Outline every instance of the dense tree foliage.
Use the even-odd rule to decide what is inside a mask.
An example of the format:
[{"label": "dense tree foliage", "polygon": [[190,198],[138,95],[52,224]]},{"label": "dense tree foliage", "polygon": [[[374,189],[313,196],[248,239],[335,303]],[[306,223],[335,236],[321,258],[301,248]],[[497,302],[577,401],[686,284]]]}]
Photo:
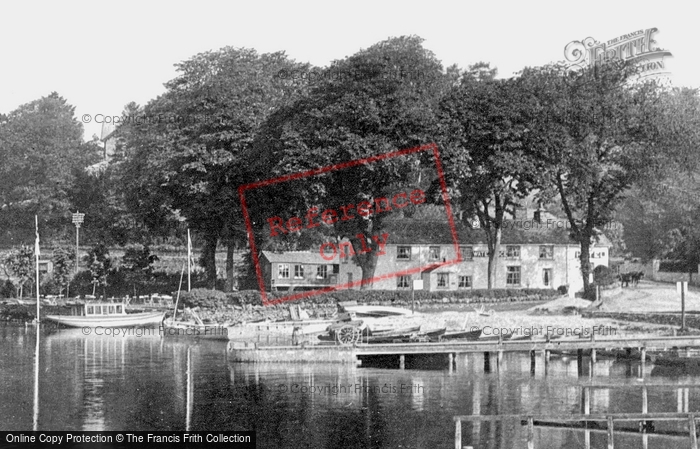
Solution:
[{"label": "dense tree foliage", "polygon": [[0,119],[0,209],[0,227],[5,244],[33,240],[33,226],[27,225],[33,222],[34,215],[40,216],[45,229],[56,234],[70,227],[68,191],[73,184],[75,170],[84,168],[98,159],[99,149],[95,142],[83,142],[83,126],[74,116],[74,107],[68,104],[66,100],[55,93],[21,106]]},{"label": "dense tree foliage", "polygon": [[154,230],[164,221],[184,219],[205,244],[202,262],[212,287],[216,279],[215,254],[217,243],[221,240],[229,250],[228,267],[230,286],[233,274],[233,250],[246,240],[240,209],[237,205],[237,188],[241,174],[249,163],[241,155],[248,147],[262,123],[273,110],[293,98],[298,92],[275,77],[281,71],[308,67],[292,62],[283,53],[259,54],[253,50],[227,47],[218,51],[199,54],[177,65],[180,75],[166,84],[167,92],[149,103],[144,108],[130,111],[131,119],[118,129],[125,157],[121,167],[127,206]]},{"label": "dense tree foliage", "polygon": [[[307,249],[328,241],[349,240],[365,281],[373,277],[387,217],[444,218],[443,200],[436,182],[435,162],[427,151],[376,161],[373,157],[436,142],[441,154],[451,200],[459,217],[470,222],[476,218],[487,237],[489,256],[489,288],[493,284],[503,220],[532,194],[559,207],[570,224],[572,237],[581,244],[581,270],[586,288],[590,271],[589,249],[602,230],[615,219],[625,225],[611,234],[617,253],[627,250],[646,259],[665,256],[696,265],[700,260],[699,214],[700,102],[697,90],[665,88],[652,82],[634,83],[634,68],[618,62],[576,71],[559,64],[526,69],[517,77],[499,80],[488,63],[446,67],[414,36],[388,39],[321,69],[292,61],[283,53],[258,54],[255,50],[229,47],[199,54],[176,65],[178,76],[165,84],[166,92],[143,106],[128,103],[116,133],[116,152],[110,160],[101,160],[98,142],[82,142],[82,125],[74,118],[74,108],[55,92],[0,116],[0,235],[7,246],[33,241],[33,215],[40,215],[45,242],[73,236],[70,212],[85,212],[86,241],[95,244],[88,261],[94,285],[105,288],[111,265],[106,245],[151,244],[156,237],[183,242],[187,227],[204,246],[201,262],[211,287],[216,284],[216,245],[227,247],[226,289],[234,287],[233,252],[247,243],[238,189],[242,185],[369,158],[368,162],[244,191],[259,249],[280,250]],[[301,231],[271,232],[271,219],[305,218],[326,209],[339,210],[416,189],[425,190],[428,204],[336,221]],[[152,277],[149,247],[129,248],[123,262],[126,281],[136,287]],[[16,251],[5,262],[6,271],[23,286],[33,275]],[[54,252],[58,289],[67,285],[69,255]]]},{"label": "dense tree foliage", "polygon": [[[438,101],[450,85],[440,63],[432,53],[422,47],[421,38],[403,37],[384,41],[345,59],[333,63],[312,87],[308,95],[289,106],[282,107],[271,116],[259,136],[253,151],[257,158],[254,175],[258,180],[302,172],[419,146],[433,141],[438,123],[436,112]],[[268,217],[303,215],[312,207],[320,212],[327,208],[336,209],[344,205],[371,202],[405,188],[420,187],[420,169],[435,166],[425,155],[414,154],[337,170],[291,182],[256,190],[251,193],[251,202],[258,214],[256,221],[260,235]],[[354,249],[354,260],[361,267],[363,281],[371,279],[375,270],[379,245],[375,237],[381,238],[385,214],[372,214],[358,219],[338,220],[333,226],[333,233],[339,239],[348,238]]]},{"label": "dense tree foliage", "polygon": [[633,84],[634,68],[623,63],[610,63],[576,72],[559,64],[525,70],[521,76],[521,88],[532,95],[533,111],[531,132],[536,138],[534,155],[546,163],[548,170],[542,174],[551,180],[571,227],[572,236],[581,246],[580,261],[585,290],[588,290],[590,269],[589,250],[600,229],[613,220],[614,213],[632,186],[658,177],[666,165],[687,156],[696,150],[698,144],[697,133],[680,136],[668,130],[666,124],[674,122],[686,129],[687,123],[678,108],[670,107],[666,100],[668,93],[653,81]]},{"label": "dense tree foliage", "polygon": [[530,106],[516,80],[495,80],[495,70],[490,68],[488,64],[480,63],[472,66],[462,77],[462,82],[452,87],[441,103],[442,146],[445,162],[445,172],[450,188],[450,196],[460,216],[469,223],[476,219],[485,233],[488,246],[488,288],[492,288],[496,273],[503,224],[504,220],[515,215],[515,208],[537,188],[543,188],[542,165],[528,148],[531,140],[529,130],[531,114],[528,110]]}]

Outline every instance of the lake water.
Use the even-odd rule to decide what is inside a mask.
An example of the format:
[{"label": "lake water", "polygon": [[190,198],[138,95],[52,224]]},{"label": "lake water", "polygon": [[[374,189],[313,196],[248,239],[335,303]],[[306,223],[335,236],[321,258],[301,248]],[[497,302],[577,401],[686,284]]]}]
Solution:
[{"label": "lake water", "polygon": [[[644,374],[639,363],[599,359],[591,376],[588,365],[580,377],[575,358],[552,357],[546,376],[539,355],[536,373],[531,377],[529,357],[506,355],[501,372],[484,373],[482,356],[459,356],[452,371],[443,364],[432,369],[405,370],[334,365],[270,364],[253,365],[229,363],[226,342],[191,341],[147,336],[83,336],[80,330],[41,331],[38,346],[35,328],[0,323],[0,430],[193,430],[214,431],[255,430],[259,448],[454,448],[454,415],[529,413],[559,415],[583,412],[581,386],[595,384],[606,388],[595,388],[591,395],[591,413],[642,412],[642,386],[646,384],[649,412],[700,412],[700,378],[676,373],[660,373],[648,362]],[[490,423],[463,424],[463,444],[478,448],[526,448],[526,428],[518,422]],[[535,448],[586,448],[586,431],[544,427],[535,427]],[[615,448],[652,448],[687,447],[688,435],[682,437],[615,433]],[[606,432],[589,432],[590,447],[606,447]],[[687,424],[656,424],[656,430],[686,432]]]}]

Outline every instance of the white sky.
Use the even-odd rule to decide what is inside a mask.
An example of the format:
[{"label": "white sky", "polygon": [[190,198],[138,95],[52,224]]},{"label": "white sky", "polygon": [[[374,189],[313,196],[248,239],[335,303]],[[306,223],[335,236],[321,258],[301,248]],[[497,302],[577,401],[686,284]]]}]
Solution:
[{"label": "white sky", "polygon": [[[523,68],[564,59],[564,48],[567,43],[589,37],[604,41],[641,29],[657,27],[656,46],[671,51],[674,55],[665,61],[676,85],[700,87],[696,10],[685,0],[623,2],[593,0],[568,4],[554,1],[403,1],[359,0],[335,4],[319,1],[176,2],[124,1],[99,3],[71,1],[19,1],[0,4],[0,112],[7,113],[21,105],[56,91],[75,107],[78,120],[85,114],[120,115],[125,104],[133,100],[142,105],[163,92],[163,83],[177,76],[173,65],[198,53],[227,46],[255,48],[260,53],[284,50],[294,60],[325,66],[389,37],[414,34],[425,39],[424,46],[433,51],[445,66],[455,63],[462,67],[480,61],[490,62],[503,78]],[[85,126],[85,139],[100,133],[100,125],[93,121]]]}]

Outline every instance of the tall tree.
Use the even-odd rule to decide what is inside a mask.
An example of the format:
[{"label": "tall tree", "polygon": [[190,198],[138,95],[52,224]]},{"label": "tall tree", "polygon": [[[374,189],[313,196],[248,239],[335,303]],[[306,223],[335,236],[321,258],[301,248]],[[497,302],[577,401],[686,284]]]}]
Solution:
[{"label": "tall tree", "polygon": [[32,239],[31,227],[25,224],[33,222],[33,215],[39,215],[48,230],[70,226],[68,197],[67,192],[72,183],[74,168],[84,168],[98,159],[97,147],[93,142],[83,143],[83,126],[74,116],[74,107],[68,104],[66,100],[54,92],[47,96],[19,107],[0,120],[0,207],[4,211],[0,216],[0,227],[7,242],[26,241]]},{"label": "tall tree", "polygon": [[104,244],[100,243],[91,248],[85,258],[85,262],[88,267],[91,274],[93,286],[93,295],[94,295],[97,287],[101,285],[103,292],[103,299],[107,299],[106,290],[108,283],[108,276],[113,267],[112,266],[112,261],[108,249]]},{"label": "tall tree", "polygon": [[465,72],[461,83],[453,87],[441,103],[441,121],[445,137],[442,143],[446,168],[445,173],[450,189],[451,199],[464,220],[471,222],[475,216],[485,234],[488,247],[488,289],[492,288],[495,279],[503,225],[509,214],[514,216],[514,208],[539,185],[541,165],[526,148],[529,143],[527,103],[523,101],[523,96],[516,80],[495,80],[496,71],[484,62],[473,65]]},{"label": "tall tree", "polygon": [[68,295],[68,288],[70,281],[71,274],[74,270],[75,264],[75,252],[71,249],[64,247],[56,247],[53,251],[52,259],[53,267],[51,275],[59,290],[59,295],[65,291],[67,297]]},{"label": "tall tree", "polygon": [[547,163],[550,168],[542,176],[548,176],[556,190],[571,228],[572,237],[581,245],[580,263],[585,291],[589,292],[590,248],[602,228],[612,220],[616,209],[631,186],[658,176],[666,162],[685,157],[698,146],[697,133],[682,136],[674,130],[665,129],[664,123],[687,124],[679,109],[663,100],[668,93],[653,81],[634,83],[635,68],[625,63],[608,63],[584,70],[573,71],[562,65],[552,65],[523,71],[520,81],[522,88],[532,96],[531,134],[536,138],[535,155]]},{"label": "tall tree", "polygon": [[5,255],[4,264],[5,270],[18,279],[19,291],[19,298],[22,298],[25,284],[34,278],[35,274],[34,267],[34,252],[29,246],[21,245],[16,249],[14,249]]},{"label": "tall tree", "polygon": [[159,259],[156,255],[151,254],[148,246],[132,246],[125,249],[125,252],[122,258],[122,263],[120,269],[126,270],[126,281],[133,286],[134,296],[138,296],[137,289],[137,285],[144,283],[152,279],[153,273],[153,263]]},{"label": "tall tree", "polygon": [[[422,39],[410,36],[386,40],[343,60],[337,61],[323,71],[307,96],[288,107],[283,107],[272,115],[261,132],[253,153],[257,159],[255,175],[259,180],[371,157],[433,142],[437,128],[436,108],[439,100],[449,87],[449,81],[435,55],[422,47]],[[318,208],[319,213],[325,209],[370,202],[406,187],[419,187],[417,174],[429,163],[427,158],[414,154],[329,172],[324,174],[251,192],[251,202],[260,215],[256,218],[258,239],[266,234],[267,218],[281,214],[303,215],[311,208]],[[381,246],[372,236],[382,239],[385,215],[374,213],[357,219],[339,220],[333,224],[333,231],[338,239],[347,238],[352,244],[355,262],[362,270],[362,288],[367,288],[373,276]]]},{"label": "tall tree", "polygon": [[204,243],[202,263],[210,286],[214,287],[216,280],[215,254],[218,242],[223,239],[228,251],[228,265],[233,265],[233,251],[245,238],[236,189],[241,175],[249,162],[241,157],[241,153],[248,147],[262,123],[275,108],[295,97],[300,92],[278,78],[280,72],[308,67],[289,60],[283,53],[260,54],[251,49],[226,47],[218,51],[202,53],[176,65],[180,75],[166,84],[167,92],[149,103],[141,110],[131,110],[133,118],[116,130],[124,142],[125,159],[122,168],[127,187],[126,197],[133,212],[150,215],[148,222],[183,217]]}]

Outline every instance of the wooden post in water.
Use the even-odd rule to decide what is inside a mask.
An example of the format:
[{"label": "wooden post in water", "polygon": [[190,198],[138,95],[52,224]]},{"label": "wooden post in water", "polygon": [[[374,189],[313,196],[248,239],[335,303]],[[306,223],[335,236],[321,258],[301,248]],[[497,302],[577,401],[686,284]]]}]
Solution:
[{"label": "wooden post in water", "polygon": [[461,444],[462,439],[461,430],[461,420],[457,419],[455,425],[455,449],[462,449]]},{"label": "wooden post in water", "polygon": [[542,357],[544,366],[544,370],[545,376],[548,374],[549,360],[549,351],[547,350],[542,350]]},{"label": "wooden post in water", "polygon": [[530,359],[531,363],[530,370],[531,376],[535,376],[536,364],[535,352],[536,351],[532,350],[530,352]]},{"label": "wooden post in water", "polygon": [[614,432],[613,423],[613,418],[612,416],[608,416],[607,421],[607,427],[608,449],[614,449],[614,441],[613,430]]},{"label": "wooden post in water", "polygon": [[648,391],[646,386],[645,385],[642,389],[642,413],[646,414],[647,412],[648,414]]},{"label": "wooden post in water", "polygon": [[578,375],[579,377],[583,376],[583,350],[578,348],[577,353],[577,363]]},{"label": "wooden post in water", "polygon": [[689,434],[691,446],[691,449],[698,449],[697,435],[696,430],[695,415],[691,413],[689,416]]},{"label": "wooden post in water", "polygon": [[405,369],[405,355],[400,355],[399,360],[399,367],[401,370]]},{"label": "wooden post in water", "polygon": [[640,377],[643,378],[644,376],[645,367],[646,357],[646,348],[644,347],[642,348],[641,349],[641,370]]},{"label": "wooden post in water", "polygon": [[503,350],[499,350],[497,353],[497,368],[498,372],[500,372],[503,362]]},{"label": "wooden post in water", "polygon": [[591,350],[591,361],[594,365],[597,361],[597,352],[595,348],[594,348],[592,349]]},{"label": "wooden post in water", "polygon": [[688,284],[684,282],[679,282],[680,287],[681,299],[681,331],[684,331],[686,329],[685,322],[685,291],[684,287]]},{"label": "wooden post in water", "polygon": [[449,373],[452,373],[454,364],[454,357],[453,353],[449,353],[448,355],[448,359],[449,369],[448,368]]},{"label": "wooden post in water", "polygon": [[529,417],[527,421],[527,439],[528,449],[534,449],[534,422],[532,417]]},{"label": "wooden post in water", "polygon": [[484,352],[484,371],[485,373],[489,373],[491,372],[490,361],[490,353],[488,352]]}]

